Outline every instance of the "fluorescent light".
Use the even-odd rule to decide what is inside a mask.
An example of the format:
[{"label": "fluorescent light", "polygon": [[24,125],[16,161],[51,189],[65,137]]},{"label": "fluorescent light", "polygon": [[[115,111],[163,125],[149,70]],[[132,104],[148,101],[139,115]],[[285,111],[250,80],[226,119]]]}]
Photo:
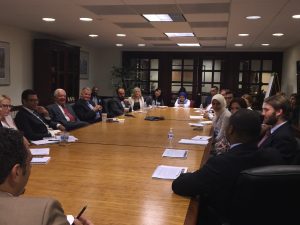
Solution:
[{"label": "fluorescent light", "polygon": [[119,43],[115,45],[118,47],[122,47],[124,45]]},{"label": "fluorescent light", "polygon": [[95,38],[99,36],[96,34],[89,34],[89,37]]},{"label": "fluorescent light", "polygon": [[178,46],[185,47],[200,47],[200,44],[198,43],[177,43]]},{"label": "fluorescent light", "polygon": [[253,20],[261,19],[261,16],[247,16],[246,19]]},{"label": "fluorescent light", "polygon": [[143,47],[147,45],[142,43],[137,45],[140,47]]},{"label": "fluorescent light", "polygon": [[296,19],[300,19],[300,15],[293,15],[292,18]]},{"label": "fluorescent light", "polygon": [[120,34],[116,34],[116,36],[121,37],[126,37],[126,34],[124,34],[118,33]]},{"label": "fluorescent light", "polygon": [[266,43],[264,43],[260,45],[264,46],[269,46],[271,44]]},{"label": "fluorescent light", "polygon": [[89,18],[85,17],[87,18],[83,17],[79,19],[82,21],[89,22],[94,20],[91,18]]},{"label": "fluorescent light", "polygon": [[282,33],[274,33],[271,35],[279,37],[285,35]]},{"label": "fluorescent light", "polygon": [[173,21],[171,17],[167,14],[143,14],[143,15],[148,21],[155,22],[171,22]]},{"label": "fluorescent light", "polygon": [[242,47],[244,45],[239,43],[237,44],[233,44],[237,47]]},{"label": "fluorescent light", "polygon": [[237,35],[243,37],[249,36],[249,34],[245,33],[241,33]]},{"label": "fluorescent light", "polygon": [[195,35],[192,33],[165,33],[166,36],[171,37],[192,37]]},{"label": "fluorescent light", "polygon": [[53,18],[41,18],[45,21],[48,22],[54,22],[56,20]]}]

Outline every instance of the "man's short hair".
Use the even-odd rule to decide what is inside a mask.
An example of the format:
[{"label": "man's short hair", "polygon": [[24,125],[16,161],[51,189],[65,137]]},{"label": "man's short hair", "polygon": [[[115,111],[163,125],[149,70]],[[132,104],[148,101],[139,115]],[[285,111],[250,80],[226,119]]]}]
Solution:
[{"label": "man's short hair", "polygon": [[213,88],[217,90],[218,92],[219,88],[217,86],[213,86],[210,88]]},{"label": "man's short hair", "polygon": [[1,139],[0,146],[0,184],[2,184],[6,179],[9,175],[12,169],[16,164],[20,164],[21,167],[25,169],[26,167],[26,161],[28,156],[28,152],[24,145],[23,140],[23,136],[21,132],[12,129],[4,128],[0,128],[0,141]]},{"label": "man's short hair", "polygon": [[30,89],[27,89],[23,91],[21,97],[22,102],[23,104],[23,100],[27,100],[29,95],[37,95],[37,94],[34,90]]},{"label": "man's short hair", "polygon": [[244,139],[251,140],[255,141],[259,139],[261,129],[261,125],[260,114],[257,112],[252,110],[246,109],[245,110],[244,108],[239,110],[231,116],[229,120],[229,124],[240,137]]},{"label": "man's short hair", "polygon": [[57,97],[57,95],[58,95],[60,91],[62,91],[66,93],[67,92],[63,89],[59,88],[55,90],[53,95],[55,96],[53,97]]},{"label": "man's short hair", "polygon": [[289,106],[289,101],[285,96],[281,95],[274,95],[269,97],[264,100],[264,103],[271,105],[276,111],[282,109],[284,119],[288,119],[289,114],[289,110],[290,104]]},{"label": "man's short hair", "polygon": [[124,91],[126,90],[122,87],[117,87],[116,90],[117,95],[119,91],[121,89],[123,89]]}]

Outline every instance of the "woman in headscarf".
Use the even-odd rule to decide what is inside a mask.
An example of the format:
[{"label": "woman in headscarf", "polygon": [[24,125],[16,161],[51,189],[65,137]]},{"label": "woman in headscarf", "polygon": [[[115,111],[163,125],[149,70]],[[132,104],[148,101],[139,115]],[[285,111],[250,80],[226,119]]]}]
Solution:
[{"label": "woman in headscarf", "polygon": [[213,96],[211,104],[212,104],[212,108],[214,112],[213,122],[214,136],[214,149],[213,153],[217,155],[226,152],[229,148],[230,146],[225,136],[225,131],[228,125],[231,114],[226,107],[226,101],[224,97],[220,94],[217,94]]},{"label": "woman in headscarf", "polygon": [[190,106],[190,101],[191,100],[187,99],[187,94],[184,92],[180,92],[179,95],[178,99],[176,101],[174,106],[176,107],[180,107],[189,108]]}]

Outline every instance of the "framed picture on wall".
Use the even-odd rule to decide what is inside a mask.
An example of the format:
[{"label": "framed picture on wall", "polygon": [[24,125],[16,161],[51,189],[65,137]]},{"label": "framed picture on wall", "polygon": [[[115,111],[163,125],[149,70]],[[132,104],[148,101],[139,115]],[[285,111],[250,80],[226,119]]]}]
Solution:
[{"label": "framed picture on wall", "polygon": [[88,79],[89,77],[89,53],[84,51],[81,51],[80,54],[80,79]]},{"label": "framed picture on wall", "polygon": [[9,85],[10,83],[10,58],[9,47],[9,43],[5,42],[0,42],[0,85]]}]

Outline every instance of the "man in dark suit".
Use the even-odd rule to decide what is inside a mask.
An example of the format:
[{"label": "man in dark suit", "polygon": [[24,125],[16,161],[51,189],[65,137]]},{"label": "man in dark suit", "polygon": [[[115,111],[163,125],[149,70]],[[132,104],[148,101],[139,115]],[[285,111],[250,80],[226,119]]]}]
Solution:
[{"label": "man in dark suit", "polygon": [[125,92],[124,88],[120,87],[116,89],[117,97],[115,97],[107,102],[108,117],[114,117],[122,115],[127,112],[131,111],[130,103],[129,103],[128,99],[125,99]]},{"label": "man in dark suit", "polygon": [[[229,121],[229,125],[226,131],[226,136],[231,145],[229,151],[223,154],[209,158],[205,165],[201,169],[191,173],[181,174],[177,179],[173,181],[172,188],[176,194],[187,196],[200,196],[200,201],[201,207],[199,219],[201,224],[220,224],[228,219],[228,208],[230,201],[230,195],[233,187],[241,171],[250,168],[265,165],[257,150],[256,143],[259,137],[261,127],[260,124],[260,115],[254,111],[246,109],[241,109],[231,116]],[[212,209],[217,214],[211,217],[208,209]]]},{"label": "man in dark suit", "polygon": [[101,105],[103,108],[103,101],[99,95],[99,90],[98,88],[94,86],[92,89],[91,96],[90,100],[94,102],[96,106],[97,105]]},{"label": "man in dark suit", "polygon": [[[0,128],[0,194],[0,225],[9,224],[17,225],[32,224],[44,225],[48,224],[55,225],[69,225],[63,210],[59,202],[53,199],[49,198],[17,197],[25,193],[25,187],[29,178],[31,170],[31,165],[30,163],[32,156],[27,145],[24,144],[22,134],[18,131],[5,128]],[[90,221],[83,217],[74,220],[75,225],[93,225]]]},{"label": "man in dark suit", "polygon": [[53,122],[54,121],[64,125],[64,126],[68,131],[88,125],[89,123],[82,121],[79,120],[75,113],[70,105],[66,103],[66,94],[65,90],[61,89],[56,89],[54,92],[54,99],[55,103],[48,106],[47,107],[48,111]]},{"label": "man in dark suit", "polygon": [[217,86],[213,86],[212,88],[211,86],[210,94],[211,95],[207,96],[203,104],[204,109],[205,108],[211,104],[212,97],[217,94],[218,94],[218,90],[219,90]]},{"label": "man in dark suit", "polygon": [[286,163],[290,163],[294,158],[298,152],[297,146],[297,142],[295,138],[288,122],[289,108],[289,102],[287,98],[281,95],[275,95],[265,99],[263,105],[262,110],[262,114],[264,117],[263,124],[269,128],[265,130],[265,135],[261,139],[258,144],[259,149],[266,152],[275,151]]},{"label": "man in dark suit", "polygon": [[101,105],[97,105],[92,101],[90,100],[91,96],[91,89],[87,87],[86,87],[81,90],[81,92],[80,97],[73,107],[74,110],[76,114],[81,121],[84,121],[89,123],[93,123],[101,121],[101,113],[102,107]]},{"label": "man in dark suit", "polygon": [[66,130],[64,126],[56,122],[52,121],[47,110],[43,107],[38,105],[38,100],[37,93],[30,89],[28,89],[22,92],[22,102],[23,106],[16,115],[15,122],[18,129],[24,132],[25,137],[29,140],[40,140],[46,137],[50,137],[54,135],[54,132],[50,128],[57,130],[57,129],[62,131]]}]

